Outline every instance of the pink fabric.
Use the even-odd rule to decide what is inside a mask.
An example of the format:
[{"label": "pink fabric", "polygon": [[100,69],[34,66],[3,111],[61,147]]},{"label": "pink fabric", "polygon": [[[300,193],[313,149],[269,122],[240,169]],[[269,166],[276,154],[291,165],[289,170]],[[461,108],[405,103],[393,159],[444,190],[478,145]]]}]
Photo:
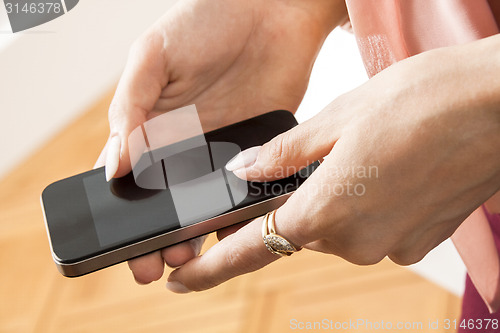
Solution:
[{"label": "pink fabric", "polygon": [[[495,319],[500,323],[500,312],[490,313],[486,305],[474,286],[468,274],[466,278],[464,297],[463,295],[462,312],[460,322],[457,323],[458,333],[498,333],[499,331],[498,327],[491,325],[491,320]],[[482,320],[483,326],[479,325],[479,324],[473,328],[469,328],[467,325],[471,319],[476,321],[476,323],[480,323]],[[490,319],[488,328],[485,327]],[[479,318],[481,321],[477,321]]]},{"label": "pink fabric", "polygon": [[[346,0],[351,24],[368,74],[371,77],[395,62],[431,49],[466,43],[499,33],[500,4],[498,0],[381,0],[374,1],[358,0]],[[468,269],[469,274],[479,293],[490,311],[496,311],[500,306],[500,261],[494,238],[485,212],[480,208],[465,221],[452,238]],[[496,207],[500,203],[497,198]]]},{"label": "pink fabric", "polygon": [[[462,312],[462,320],[467,322],[471,319],[481,319],[485,324],[487,319],[496,319],[500,323],[500,310],[494,313],[490,313],[489,309],[481,296],[478,292],[469,276],[467,275],[465,292],[463,297]],[[490,214],[485,208],[483,213],[489,221],[489,226],[493,232],[494,242],[495,242],[497,251],[500,251],[500,214]],[[484,324],[481,328],[478,324],[474,329],[464,328],[463,326],[458,328],[458,333],[491,333],[500,331],[498,327],[490,325],[487,329]],[[481,262],[484,260],[474,259]],[[482,240],[475,240],[480,242]]]},{"label": "pink fabric", "polygon": [[498,25],[487,0],[379,0],[375,1],[357,0],[346,0],[350,19],[368,74],[372,76],[395,62],[427,50],[469,42],[498,33]]},{"label": "pink fabric", "polygon": [[492,225],[495,219],[495,215],[488,214],[486,210],[481,208],[472,213],[462,224],[452,237],[454,243],[468,270],[470,278],[488,308],[489,312],[496,312],[500,306],[500,261],[497,248],[500,244],[496,244],[495,240],[495,236],[492,232]]}]

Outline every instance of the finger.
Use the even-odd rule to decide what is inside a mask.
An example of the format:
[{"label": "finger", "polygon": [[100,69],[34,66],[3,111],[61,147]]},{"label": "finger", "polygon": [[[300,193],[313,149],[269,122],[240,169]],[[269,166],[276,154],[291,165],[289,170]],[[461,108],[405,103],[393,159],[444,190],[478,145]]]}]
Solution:
[{"label": "finger", "polygon": [[160,34],[149,33],[136,41],[132,47],[123,73],[119,83],[109,110],[110,134],[107,152],[106,165],[106,174],[108,179],[123,176],[131,170],[128,139],[131,132],[146,121],[149,113],[153,108],[161,94],[163,88],[167,85],[168,79],[165,69],[165,58],[163,54],[163,39]]},{"label": "finger", "polygon": [[460,215],[460,217],[450,219],[441,223],[425,229],[417,228],[406,234],[404,238],[400,239],[390,251],[387,256],[395,263],[399,265],[409,265],[417,263],[425,257],[429,252],[448,238],[452,236],[456,229],[466,217]]},{"label": "finger", "polygon": [[161,250],[161,254],[166,264],[170,267],[178,267],[184,264],[195,257],[199,255],[203,244],[207,237],[206,235],[205,235],[165,248]]},{"label": "finger", "polygon": [[[262,235],[262,218],[257,218],[223,239],[205,252],[202,256],[196,257],[171,273],[168,279],[167,288],[174,292],[183,293],[190,291],[200,291],[214,287],[234,277],[257,270],[276,260],[280,257],[268,251],[263,242]],[[276,213],[276,232],[285,237],[295,245],[299,246],[310,242],[318,236],[311,232],[309,226],[298,228],[298,221],[304,218],[305,214],[296,214],[297,209],[294,201],[301,199],[297,198],[289,205],[287,201]]]},{"label": "finger", "polygon": [[250,272],[260,268],[279,258],[278,256],[273,254],[268,251],[263,243],[261,235],[261,217],[240,229],[235,233],[228,236],[205,252],[202,256],[197,257],[189,261],[182,266],[171,273],[168,279],[167,288],[174,292],[180,293],[184,293],[192,290],[199,291],[211,288],[235,276]]},{"label": "finger", "polygon": [[217,239],[220,241],[229,235],[234,233],[240,229],[244,226],[252,221],[253,220],[250,220],[243,222],[220,229],[217,232]]},{"label": "finger", "polygon": [[270,181],[285,177],[295,173],[303,168],[327,155],[332,148],[339,136],[340,126],[336,125],[334,119],[326,119],[326,117],[331,117],[330,110],[325,109],[321,113],[307,121],[277,136],[262,146],[253,147],[242,152],[235,157],[226,165],[226,169],[235,173],[235,175],[243,179],[258,181]]},{"label": "finger", "polygon": [[137,283],[142,284],[147,284],[160,279],[162,277],[164,270],[164,263],[160,251],[157,251],[135,258],[128,261],[128,265],[133,274],[135,279]]}]

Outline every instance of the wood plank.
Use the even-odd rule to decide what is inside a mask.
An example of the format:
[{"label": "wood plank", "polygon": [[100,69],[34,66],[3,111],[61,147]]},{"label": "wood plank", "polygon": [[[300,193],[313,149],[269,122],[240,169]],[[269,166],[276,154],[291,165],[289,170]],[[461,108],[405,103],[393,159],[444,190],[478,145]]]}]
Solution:
[{"label": "wood plank", "polygon": [[[259,271],[238,278],[207,292],[177,295],[168,292],[164,287],[165,279],[148,286],[138,286],[134,282],[125,263],[80,278],[70,279],[60,276],[51,258],[38,197],[43,188],[51,182],[91,168],[109,134],[106,113],[112,96],[111,91],[72,124],[62,131],[0,182],[0,266],[3,272],[0,276],[0,332],[218,332],[290,332],[290,320],[307,321],[365,319],[373,322],[386,321],[409,321],[426,322],[430,319],[458,318],[460,299],[409,271],[386,260],[375,266],[363,267],[353,265],[333,256],[304,251],[289,258],[285,258]],[[217,241],[211,236],[204,248]]]}]

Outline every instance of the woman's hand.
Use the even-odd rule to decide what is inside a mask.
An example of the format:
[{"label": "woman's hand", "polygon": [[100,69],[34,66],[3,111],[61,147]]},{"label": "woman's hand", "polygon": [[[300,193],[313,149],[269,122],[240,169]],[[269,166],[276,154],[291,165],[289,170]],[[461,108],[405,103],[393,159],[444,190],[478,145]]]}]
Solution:
[{"label": "woman's hand", "polygon": [[[128,145],[128,137],[131,131],[146,121],[160,114],[186,105],[195,104],[205,131],[216,128],[275,109],[296,110],[305,92],[312,66],[318,51],[329,32],[347,16],[344,0],[316,0],[312,1],[290,0],[275,0],[270,2],[265,0],[188,0],[179,2],[141,37],[136,41],[131,49],[127,63],[109,110],[110,134],[108,141],[96,165],[106,165],[106,179],[123,176],[131,170]],[[197,254],[202,242],[199,238],[128,262],[138,282],[147,283],[160,278],[163,273],[164,261],[171,266],[180,266]]]},{"label": "woman's hand", "polygon": [[[322,164],[276,213],[276,231],[294,244],[312,250],[334,254],[356,264],[373,264],[388,256],[396,263],[406,265],[419,261],[433,248],[450,236],[466,217],[500,188],[500,65],[500,37],[496,36],[467,45],[431,51],[398,63],[377,75],[362,86],[338,98],[314,118],[277,137],[259,149],[254,148],[241,153],[240,164],[245,166],[236,170],[232,163],[228,167],[240,177],[255,180],[273,180],[325,157]],[[169,275],[169,289],[179,292],[208,289],[236,276],[258,269],[279,258],[266,250],[261,237],[262,218],[258,218],[222,240],[201,256],[189,261]]]}]

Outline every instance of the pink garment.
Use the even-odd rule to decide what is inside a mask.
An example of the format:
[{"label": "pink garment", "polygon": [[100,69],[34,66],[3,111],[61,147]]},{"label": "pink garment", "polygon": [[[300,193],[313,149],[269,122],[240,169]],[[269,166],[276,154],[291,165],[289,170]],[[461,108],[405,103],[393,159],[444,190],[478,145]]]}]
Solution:
[{"label": "pink garment", "polygon": [[[500,312],[490,313],[485,303],[474,286],[469,276],[467,276],[462,308],[462,320],[469,322],[470,319],[481,319],[485,324],[488,319],[500,321]],[[489,214],[485,208],[484,212],[490,221],[490,226],[493,232],[493,236],[499,252],[500,252],[500,214]],[[500,329],[491,325],[487,329],[484,324],[483,327],[477,325],[474,329],[464,328],[463,326],[459,328],[458,333],[491,333],[495,332],[498,333]]]},{"label": "pink garment", "polygon": [[[498,25],[500,14],[500,0],[412,0],[346,0],[350,19],[367,72],[370,77],[396,62],[430,49],[466,43],[499,33]],[[479,208],[465,221],[452,238],[467,267],[471,279],[491,313],[497,311],[500,306],[500,260],[493,235],[488,218],[483,209]]]}]

